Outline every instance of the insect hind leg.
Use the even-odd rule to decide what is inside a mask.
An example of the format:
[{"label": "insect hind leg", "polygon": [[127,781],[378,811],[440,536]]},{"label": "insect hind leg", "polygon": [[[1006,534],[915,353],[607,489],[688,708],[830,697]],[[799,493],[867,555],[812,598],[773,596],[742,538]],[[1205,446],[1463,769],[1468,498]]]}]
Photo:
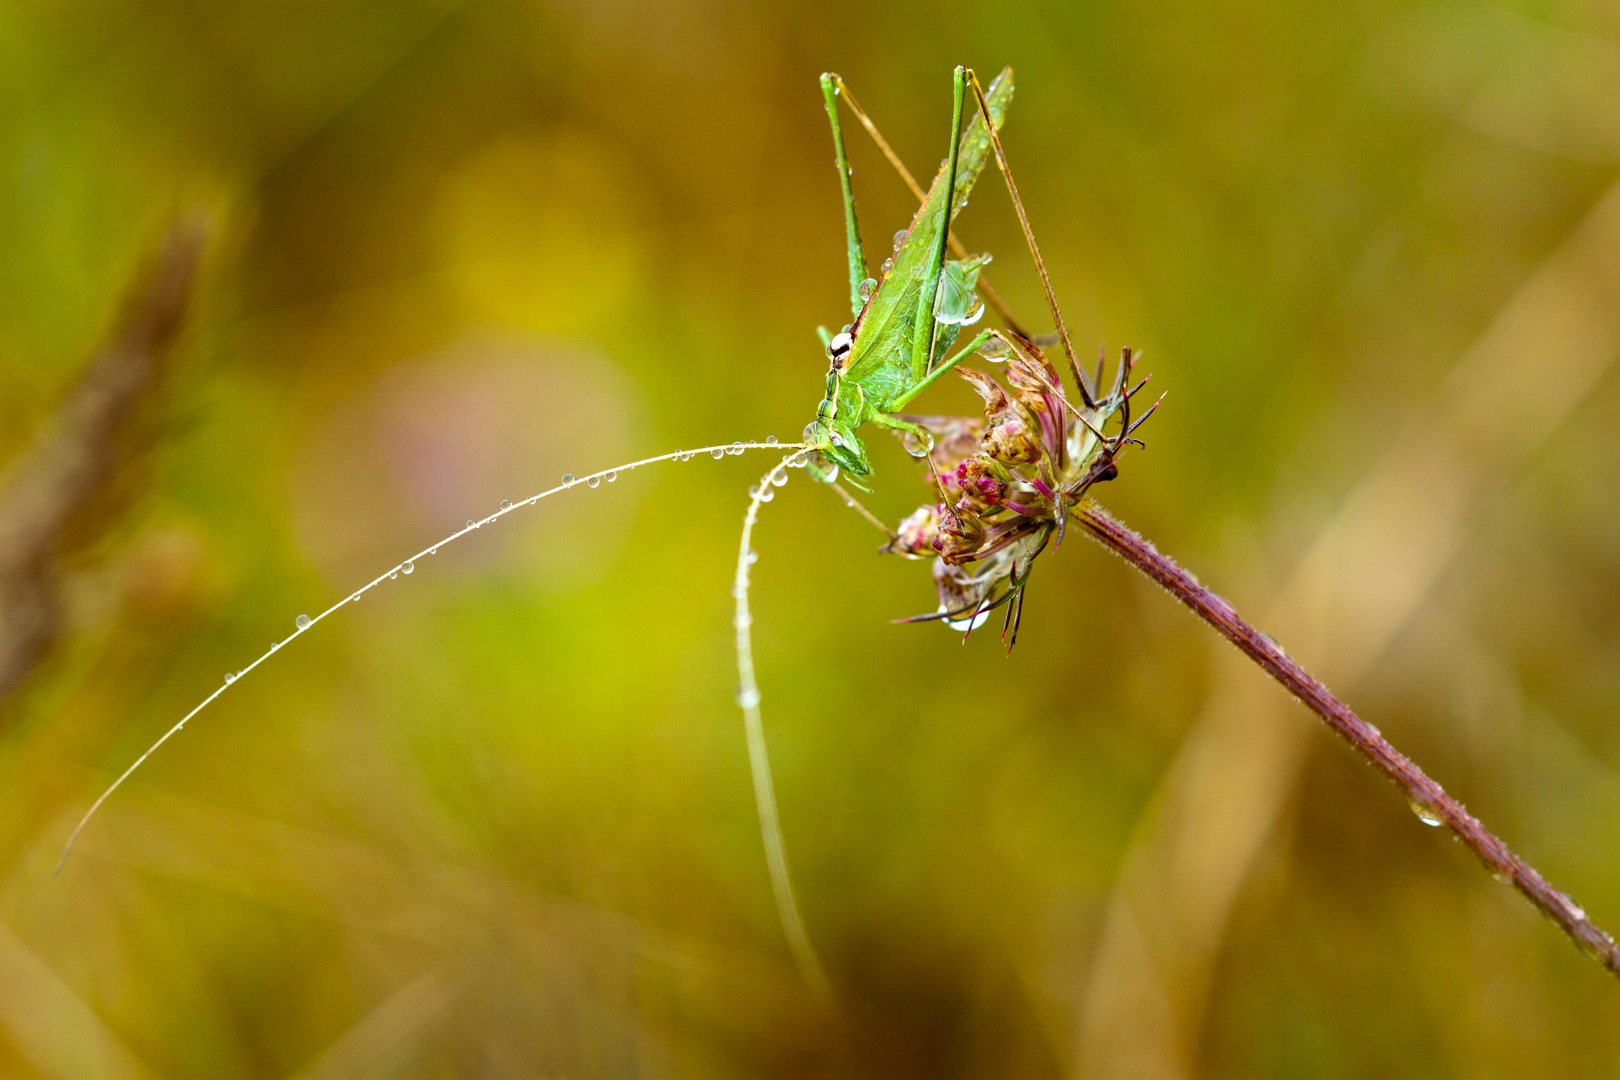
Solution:
[{"label": "insect hind leg", "polygon": [[859,316],[866,300],[861,295],[860,285],[868,276],[859,230],[850,170],[837,109],[837,99],[843,84],[835,73],[823,73],[820,81],[833,138],[846,224],[846,242],[852,311]]},{"label": "insect hind leg", "polygon": [[[1086,406],[1094,408],[1096,404],[1094,395],[1075,353],[1050,282],[1050,278],[1016,185],[996,126],[987,122],[986,126],[998,166],[1003,176],[1038,273],[1060,341],[1074,379]],[[975,73],[969,69],[966,75],[982,115],[989,118],[989,108],[984,91]]]},{"label": "insect hind leg", "polygon": [[[824,81],[830,78],[836,92],[919,203],[925,201],[927,194],[867,113],[860,105],[839,75],[831,74],[823,77]],[[991,284],[987,276],[981,270],[976,287],[978,292],[1007,328],[1020,337],[1028,339],[1030,335]],[[949,248],[956,259],[967,259],[968,251],[952,231],[948,236]]]}]

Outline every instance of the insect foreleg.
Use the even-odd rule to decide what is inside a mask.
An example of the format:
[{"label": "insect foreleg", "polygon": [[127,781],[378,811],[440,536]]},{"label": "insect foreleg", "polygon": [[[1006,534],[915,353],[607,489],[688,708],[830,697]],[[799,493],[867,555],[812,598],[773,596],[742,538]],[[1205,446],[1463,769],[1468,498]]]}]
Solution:
[{"label": "insect foreleg", "polygon": [[[887,404],[887,408],[892,411],[900,409],[966,358],[974,353],[989,340],[1000,335],[995,329],[986,329],[978,334],[961,350],[954,355],[943,360],[923,377],[912,385],[901,395]],[[897,425],[887,424],[882,413],[877,413],[872,418],[878,422],[892,427]]]},{"label": "insect foreleg", "polygon": [[820,80],[835,145],[835,155],[843,202],[846,226],[847,255],[850,281],[852,312],[859,316],[866,300],[860,294],[860,285],[867,277],[867,270],[860,238],[851,181],[851,173],[847,158],[838,115],[837,98],[842,83],[835,74],[824,73]]}]

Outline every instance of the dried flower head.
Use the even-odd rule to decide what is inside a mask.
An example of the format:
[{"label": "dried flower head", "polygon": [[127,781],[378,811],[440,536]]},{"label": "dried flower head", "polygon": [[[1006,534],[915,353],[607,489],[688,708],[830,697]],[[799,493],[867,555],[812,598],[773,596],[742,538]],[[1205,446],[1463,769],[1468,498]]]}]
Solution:
[{"label": "dried flower head", "polygon": [[[1071,402],[1055,368],[1034,344],[1012,334],[997,335],[1007,349],[1002,375],[1010,393],[990,373],[959,367],[956,372],[973,386],[985,403],[985,418],[905,416],[934,436],[928,457],[928,478],[940,497],[906,518],[885,551],[912,558],[935,554],[933,574],[940,605],[938,612],[902,622],[942,619],[952,628],[972,631],[997,607],[1007,607],[1002,635],[1009,649],[1016,640],[1025,589],[1035,558],[1049,546],[1060,546],[1070,511],[1091,485],[1117,476],[1117,458],[1149,415],[1159,402],[1133,421],[1130,401],[1147,379],[1130,388],[1128,379],[1138,357],[1125,348],[1109,393],[1098,396],[1104,366],[1101,356],[1093,382],[1081,387],[1082,405]],[[1112,436],[1103,429],[1113,422]]]}]

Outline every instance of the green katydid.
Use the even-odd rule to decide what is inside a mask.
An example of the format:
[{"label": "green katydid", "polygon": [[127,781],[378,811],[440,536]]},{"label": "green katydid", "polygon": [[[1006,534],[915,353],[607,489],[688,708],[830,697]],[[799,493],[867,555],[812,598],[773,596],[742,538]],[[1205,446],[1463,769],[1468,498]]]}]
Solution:
[{"label": "green katydid", "polygon": [[[904,537],[880,523],[839,487],[840,495],[891,536],[886,551],[934,559],[941,609],[930,617],[969,632],[1002,603],[1014,641],[1031,564],[1054,534],[1060,539],[1070,512],[1093,482],[1112,478],[1116,458],[1149,412],[1132,422],[1128,378],[1135,358],[1127,349],[1110,392],[1100,396],[1080,371],[998,135],[1014,88],[1008,68],[985,91],[972,72],[959,66],[954,72],[951,140],[947,156],[927,193],[921,191],[834,74],[823,74],[821,83],[834,143],[845,217],[850,299],[855,321],[835,334],[820,331],[830,365],[815,419],[803,430],[806,449],[775,467],[752,491],[739,548],[735,582],[739,704],[743,707],[758,810],[782,926],[807,983],[825,994],[827,984],[797,910],[780,833],[753,669],[749,596],[752,531],[760,506],[793,465],[804,463],[813,477],[836,487],[841,475],[858,484],[873,471],[858,432],[867,422],[898,433],[912,455],[927,458],[942,500],[923,534]],[[1083,405],[1071,406],[1056,374],[979,273],[990,256],[968,256],[949,231],[993,151],[1008,186]],[[921,205],[876,279],[868,278],[838,108],[842,96],[918,196]],[[995,427],[969,442],[982,453],[947,456],[961,499],[954,509],[935,454],[939,418],[912,417],[899,411],[966,358],[988,347],[1005,357],[1022,402],[1015,405],[983,372],[963,371],[982,393]],[[988,302],[998,309],[1008,330],[984,330],[951,356],[962,328],[977,322]],[[961,123],[965,92],[971,85],[978,111],[964,133]],[[1111,438],[1100,429],[1117,411],[1122,423]]]}]

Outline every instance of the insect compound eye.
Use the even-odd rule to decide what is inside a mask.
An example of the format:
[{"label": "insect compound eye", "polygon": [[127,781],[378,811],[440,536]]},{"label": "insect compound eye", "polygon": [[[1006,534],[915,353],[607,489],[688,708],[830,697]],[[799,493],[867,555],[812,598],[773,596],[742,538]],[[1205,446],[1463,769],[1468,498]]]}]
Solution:
[{"label": "insect compound eye", "polygon": [[827,350],[829,359],[836,362],[842,360],[848,356],[852,348],[853,338],[849,332],[841,332],[831,338]]}]

